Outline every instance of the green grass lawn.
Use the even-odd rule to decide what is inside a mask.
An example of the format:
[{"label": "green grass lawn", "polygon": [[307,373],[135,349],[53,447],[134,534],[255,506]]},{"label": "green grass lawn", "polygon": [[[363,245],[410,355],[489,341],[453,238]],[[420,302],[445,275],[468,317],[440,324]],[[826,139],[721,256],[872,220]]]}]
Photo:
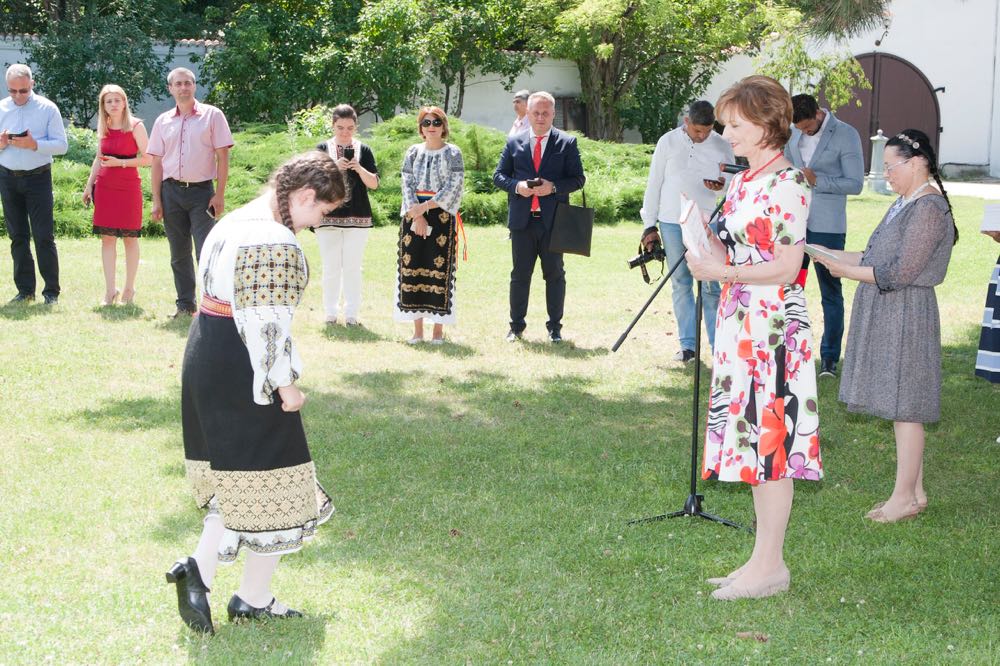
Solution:
[{"label": "green grass lawn", "polygon": [[[537,272],[526,343],[507,345],[507,281],[511,264],[505,228],[470,227],[470,262],[460,265],[457,291],[458,323],[445,347],[407,346],[410,327],[391,321],[395,230],[379,227],[370,236],[365,265],[363,330],[324,329],[319,277],[316,273],[294,325],[309,401],[303,413],[319,476],[339,509],[306,550],[283,561],[274,583],[280,598],[308,614],[303,620],[234,627],[223,620],[242,567],[221,567],[212,599],[219,635],[202,639],[183,627],[163,573],[175,558],[193,551],[201,523],[183,475],[178,380],[187,327],[172,321],[173,295],[165,240],[145,239],[135,307],[101,308],[100,244],[94,239],[60,240],[64,293],[58,306],[0,307],[0,497],[0,664],[563,663],[759,663],[1000,664],[998,567],[1000,389],[972,376],[985,286],[999,246],[977,233],[982,201],[956,201],[962,232],[946,282],[938,290],[944,333],[944,419],[929,429],[926,476],[931,508],[915,521],[882,527],[862,519],[870,504],[887,496],[895,473],[891,423],[846,413],[836,399],[836,381],[820,384],[821,441],[827,476],[822,483],[799,482],[785,553],[793,576],[791,592],[771,599],[723,604],[710,599],[703,578],[725,573],[746,559],[753,540],[747,533],[690,518],[629,527],[627,520],[680,508],[687,494],[691,370],[668,360],[677,347],[667,289],[619,352],[608,349],[651,291],[623,262],[637,247],[638,224],[598,227],[593,258],[569,258],[564,346],[544,344],[544,287]],[[744,485],[705,483],[706,509],[745,524],[752,518],[749,490]],[[890,200],[866,195],[852,200],[849,249],[859,249]],[[822,317],[813,276],[807,293],[817,330]],[[320,265],[314,236],[301,235],[313,268]],[[4,293],[13,296],[8,263],[1,262]]]}]

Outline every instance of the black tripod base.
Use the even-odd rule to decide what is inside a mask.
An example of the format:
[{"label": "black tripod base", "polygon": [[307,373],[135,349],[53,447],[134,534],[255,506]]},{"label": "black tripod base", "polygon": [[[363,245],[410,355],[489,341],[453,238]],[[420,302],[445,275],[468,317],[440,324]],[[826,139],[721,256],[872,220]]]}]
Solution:
[{"label": "black tripod base", "polygon": [[742,530],[753,533],[752,529],[744,527],[727,519],[703,511],[701,503],[705,496],[698,494],[693,494],[688,497],[682,510],[669,513],[632,520],[627,523],[629,525],[640,524],[674,518],[690,516],[694,516]]}]

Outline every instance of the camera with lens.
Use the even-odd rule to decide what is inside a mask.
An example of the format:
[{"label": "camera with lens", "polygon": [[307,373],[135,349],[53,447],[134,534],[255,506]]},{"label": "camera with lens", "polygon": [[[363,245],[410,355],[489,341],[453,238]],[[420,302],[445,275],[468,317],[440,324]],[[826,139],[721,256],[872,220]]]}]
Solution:
[{"label": "camera with lens", "polygon": [[651,282],[646,264],[652,261],[657,261],[661,262],[661,272],[662,274],[663,264],[666,260],[666,254],[658,234],[655,227],[650,227],[644,234],[640,242],[638,249],[638,254],[634,257],[627,260],[628,268],[633,269],[639,266],[644,280],[648,285]]}]

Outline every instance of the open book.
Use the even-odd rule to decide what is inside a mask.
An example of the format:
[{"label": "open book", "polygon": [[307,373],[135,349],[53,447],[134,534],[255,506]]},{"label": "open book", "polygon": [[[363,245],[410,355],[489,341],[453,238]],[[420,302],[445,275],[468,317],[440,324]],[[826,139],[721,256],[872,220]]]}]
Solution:
[{"label": "open book", "polygon": [[681,212],[678,219],[682,233],[682,239],[686,248],[690,251],[694,257],[699,258],[709,253],[710,247],[701,211],[696,202],[687,198],[685,194],[681,193]]}]

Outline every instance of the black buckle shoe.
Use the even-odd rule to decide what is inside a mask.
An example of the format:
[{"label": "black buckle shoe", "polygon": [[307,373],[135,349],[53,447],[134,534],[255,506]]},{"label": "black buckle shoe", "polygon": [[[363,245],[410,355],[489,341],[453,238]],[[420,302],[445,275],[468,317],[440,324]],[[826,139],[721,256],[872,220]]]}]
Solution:
[{"label": "black buckle shoe", "polygon": [[837,365],[835,360],[831,359],[822,359],[819,377],[837,378]]},{"label": "black buckle shoe", "polygon": [[189,557],[177,561],[166,574],[167,582],[176,584],[177,589],[179,614],[184,622],[193,630],[204,633],[214,634],[214,629],[208,597],[209,590],[201,578],[197,563],[193,558]]},{"label": "black buckle shoe", "polygon": [[58,303],[58,295],[44,295],[44,305],[54,305]]},{"label": "black buckle shoe", "polygon": [[31,302],[35,300],[34,294],[19,293],[8,302],[11,304],[22,303],[26,303]]},{"label": "black buckle shoe", "polygon": [[272,610],[276,602],[276,598],[272,598],[271,602],[264,608],[258,608],[250,605],[237,595],[234,594],[229,603],[227,608],[228,616],[230,621],[236,621],[245,619],[254,620],[273,618],[294,618],[303,617],[302,613],[288,607],[284,612],[279,613]]},{"label": "black buckle shoe", "polygon": [[512,343],[522,339],[523,333],[515,331],[512,328],[507,334],[505,338],[506,342]]},{"label": "black buckle shoe", "polygon": [[561,335],[561,331],[557,330],[549,330],[549,338],[552,343],[559,343],[563,341],[563,339]]}]

